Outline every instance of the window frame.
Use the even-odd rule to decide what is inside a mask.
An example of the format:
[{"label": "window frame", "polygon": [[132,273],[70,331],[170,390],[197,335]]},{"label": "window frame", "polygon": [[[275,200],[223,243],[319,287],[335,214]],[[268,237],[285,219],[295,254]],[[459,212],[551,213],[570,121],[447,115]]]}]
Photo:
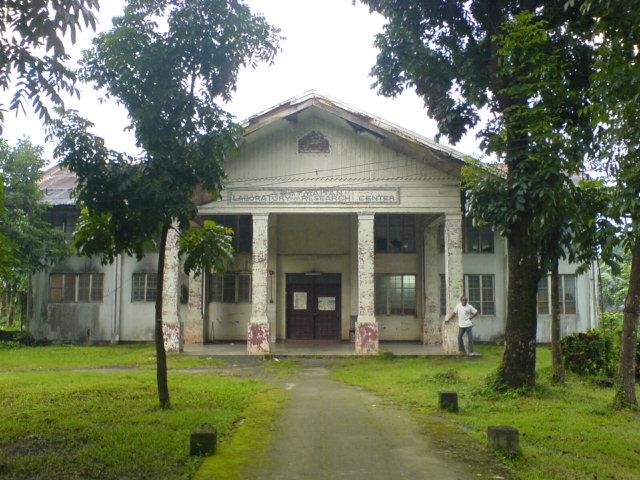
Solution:
[{"label": "window frame", "polygon": [[[252,303],[252,274],[248,272],[227,272],[222,276],[211,274],[208,275],[207,284],[207,303],[224,303],[229,304]],[[242,281],[247,284],[241,285]]]},{"label": "window frame", "polygon": [[[558,292],[560,307],[560,315],[578,315],[577,308],[577,276],[574,274],[558,274]],[[551,315],[551,284],[549,276],[544,276],[539,281],[536,295],[537,315]],[[540,289],[542,281],[546,282],[546,289],[547,305],[546,312],[540,312],[540,306],[541,302],[540,297]],[[567,290],[566,284],[569,277],[574,282],[570,293]],[[567,302],[567,295],[572,293],[573,299]],[[569,304],[570,308],[566,308]]]},{"label": "window frame", "polygon": [[[463,231],[463,243],[464,253],[483,254],[491,254],[495,253],[495,238],[493,230],[491,226],[487,225],[478,226],[474,225],[474,220],[471,215],[464,216]],[[474,238],[477,238],[478,243],[476,249],[470,248],[472,242]],[[484,241],[490,239],[489,242],[488,248],[484,248],[485,244]]]},{"label": "window frame", "polygon": [[[375,253],[414,254],[417,252],[417,240],[416,242],[417,220],[416,215],[412,214],[400,214],[376,213],[374,219],[374,249]],[[392,233],[393,228],[399,229],[401,246],[396,248],[392,242],[397,240]],[[403,248],[405,240],[409,242],[407,248]],[[392,220],[401,224],[392,225]]]},{"label": "window frame", "polygon": [[[99,303],[103,302],[104,296],[104,273],[66,273],[55,272],[49,274],[49,303]],[[81,281],[82,278],[88,280],[88,285]],[[55,286],[58,278],[60,280],[59,286]]]},{"label": "window frame", "polygon": [[[417,275],[412,273],[385,273],[383,274],[375,274],[375,315],[386,316],[409,316],[416,317],[418,314]],[[400,311],[394,311],[393,285],[392,280],[396,277],[400,277]],[[405,287],[405,277],[413,277],[412,288]],[[382,306],[380,295],[381,291],[386,295]],[[407,297],[404,292],[413,290],[412,297]]]},{"label": "window frame", "polygon": [[[131,301],[132,303],[145,302],[155,302],[157,298],[157,291],[158,277],[157,272],[136,272],[132,274],[132,280]],[[144,281],[141,286],[135,279],[144,277]],[[141,295],[139,290],[141,288]]]},{"label": "window frame", "polygon": [[[469,299],[469,303],[478,311],[478,315],[483,316],[496,316],[496,306],[495,283],[495,274],[464,274],[464,295]],[[469,285],[470,279],[478,276],[479,284],[479,299],[475,298],[475,294],[471,294]],[[485,300],[485,296],[487,289],[485,286],[485,279],[491,279],[491,284],[490,288],[491,292],[491,300]],[[487,312],[486,305],[491,305],[491,311]]]}]

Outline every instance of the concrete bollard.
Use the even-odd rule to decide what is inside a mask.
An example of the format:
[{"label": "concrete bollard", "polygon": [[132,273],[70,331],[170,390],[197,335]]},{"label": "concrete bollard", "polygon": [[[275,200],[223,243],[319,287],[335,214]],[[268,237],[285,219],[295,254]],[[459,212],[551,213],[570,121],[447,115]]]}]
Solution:
[{"label": "concrete bollard", "polygon": [[442,410],[446,410],[454,413],[458,412],[458,397],[457,392],[453,391],[439,391],[439,408]]},{"label": "concrete bollard", "polygon": [[492,451],[499,451],[511,457],[517,456],[519,453],[519,432],[516,428],[509,426],[488,426],[488,448]]},{"label": "concrete bollard", "polygon": [[190,456],[206,456],[215,454],[217,439],[217,430],[213,428],[204,428],[202,429],[196,430],[191,433],[190,448]]}]

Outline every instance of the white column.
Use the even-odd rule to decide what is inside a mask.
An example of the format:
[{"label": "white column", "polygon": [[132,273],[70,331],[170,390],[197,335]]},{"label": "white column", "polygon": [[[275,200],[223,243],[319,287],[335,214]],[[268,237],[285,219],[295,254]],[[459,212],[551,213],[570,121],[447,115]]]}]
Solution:
[{"label": "white column", "polygon": [[378,327],[375,315],[374,251],[374,214],[364,213],[358,213],[358,316],[355,328],[356,343],[355,348],[356,354],[377,354],[379,343]]},{"label": "white column", "polygon": [[204,332],[203,301],[202,275],[195,276],[192,272],[189,276],[188,305],[188,313],[184,328],[184,343],[189,344],[204,344]]},{"label": "white column", "polygon": [[[462,214],[447,214],[445,217],[445,270],[447,294],[447,315],[449,315],[454,307],[459,301],[464,289],[462,239]],[[443,325],[442,334],[443,348],[446,353],[455,353],[458,351],[457,336],[459,328],[457,318]]]},{"label": "white column", "polygon": [[424,264],[424,306],[423,329],[423,343],[428,344],[442,343],[442,335],[440,317],[440,278],[438,270],[439,244],[439,240],[438,236],[440,223],[438,220],[428,225],[424,230],[424,248],[423,252]]},{"label": "white column", "polygon": [[163,333],[165,348],[166,352],[177,352],[182,351],[182,340],[179,310],[180,288],[180,278],[179,239],[178,232],[172,227],[168,232],[165,250],[165,259],[163,279],[162,317],[163,321]]},{"label": "white column", "polygon": [[268,289],[268,214],[253,215],[252,273],[252,315],[248,324],[247,353],[252,354],[261,354],[270,352],[270,327],[267,315]]}]

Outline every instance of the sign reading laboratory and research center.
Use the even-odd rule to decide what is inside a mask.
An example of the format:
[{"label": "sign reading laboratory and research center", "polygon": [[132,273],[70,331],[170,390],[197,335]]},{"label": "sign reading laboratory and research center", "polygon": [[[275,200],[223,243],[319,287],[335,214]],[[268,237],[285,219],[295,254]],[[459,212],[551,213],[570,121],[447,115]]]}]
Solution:
[{"label": "sign reading laboratory and research center", "polygon": [[251,190],[237,189],[228,191],[228,202],[235,204],[398,204],[400,200],[399,189],[395,188],[381,189],[293,189]]}]

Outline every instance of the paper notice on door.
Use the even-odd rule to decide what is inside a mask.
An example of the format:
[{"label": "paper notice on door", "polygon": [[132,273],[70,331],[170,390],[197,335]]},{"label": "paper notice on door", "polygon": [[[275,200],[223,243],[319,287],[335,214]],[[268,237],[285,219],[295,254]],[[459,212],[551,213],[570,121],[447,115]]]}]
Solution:
[{"label": "paper notice on door", "polygon": [[335,311],[336,307],[336,298],[334,297],[318,297],[318,310],[321,311]]},{"label": "paper notice on door", "polygon": [[293,295],[293,309],[296,310],[306,310],[307,308],[307,292],[294,292]]}]

